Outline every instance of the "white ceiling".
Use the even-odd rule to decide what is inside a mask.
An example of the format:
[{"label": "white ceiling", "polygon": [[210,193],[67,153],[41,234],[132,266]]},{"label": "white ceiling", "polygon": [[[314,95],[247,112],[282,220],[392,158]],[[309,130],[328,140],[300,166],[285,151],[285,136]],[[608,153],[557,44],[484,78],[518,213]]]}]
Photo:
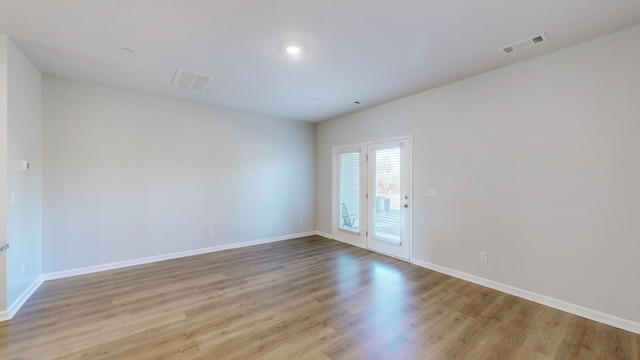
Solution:
[{"label": "white ceiling", "polygon": [[[0,0],[0,32],[8,35],[43,73],[61,77],[77,79],[277,117],[312,122],[321,121],[435,87],[552,51],[640,23],[640,0],[634,0],[363,0]],[[170,86],[176,67],[216,76],[204,94]],[[502,54],[498,48],[545,31],[550,41],[509,55]],[[302,59],[292,60],[280,51],[279,44],[286,40],[302,40],[308,51]],[[121,52],[120,46],[134,50],[133,55]],[[357,100],[363,105],[347,107]]]}]

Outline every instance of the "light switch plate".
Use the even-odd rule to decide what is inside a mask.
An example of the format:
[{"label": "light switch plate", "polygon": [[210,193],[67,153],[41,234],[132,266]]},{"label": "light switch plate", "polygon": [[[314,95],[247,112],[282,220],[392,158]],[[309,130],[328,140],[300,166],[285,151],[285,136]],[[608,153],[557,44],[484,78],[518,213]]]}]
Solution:
[{"label": "light switch plate", "polygon": [[436,189],[427,189],[427,193],[426,191],[427,197],[433,198],[437,198],[438,196],[438,190]]}]

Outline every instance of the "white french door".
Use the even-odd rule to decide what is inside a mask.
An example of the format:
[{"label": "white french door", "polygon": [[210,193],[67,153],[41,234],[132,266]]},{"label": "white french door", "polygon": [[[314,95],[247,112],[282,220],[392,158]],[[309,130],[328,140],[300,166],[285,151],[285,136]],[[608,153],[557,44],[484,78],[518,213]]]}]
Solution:
[{"label": "white french door", "polygon": [[366,156],[365,151],[361,146],[352,146],[348,147],[344,147],[334,150],[334,170],[333,233],[337,235],[337,239],[354,245],[362,246],[366,241],[366,202],[362,200],[366,197],[366,165],[365,161]]},{"label": "white french door", "polygon": [[333,229],[336,239],[367,248],[374,251],[409,261],[411,257],[411,145],[410,137],[397,140],[364,144],[334,149],[334,174]]},{"label": "white french door", "polygon": [[411,254],[411,182],[411,144],[408,138],[402,140],[368,145],[368,184],[367,188],[368,206],[368,228],[367,247],[372,250],[406,260],[410,260]]}]

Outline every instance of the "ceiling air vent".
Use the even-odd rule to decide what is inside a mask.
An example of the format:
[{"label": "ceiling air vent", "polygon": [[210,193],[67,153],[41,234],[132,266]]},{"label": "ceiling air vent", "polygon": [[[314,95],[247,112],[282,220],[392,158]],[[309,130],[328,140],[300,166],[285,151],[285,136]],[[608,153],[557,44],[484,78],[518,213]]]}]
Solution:
[{"label": "ceiling air vent", "polygon": [[187,89],[194,91],[201,92],[205,91],[210,84],[214,77],[209,75],[183,69],[184,68],[177,68],[172,82],[172,86]]},{"label": "ceiling air vent", "polygon": [[542,43],[548,40],[548,39],[545,33],[541,33],[530,38],[519,41],[501,48],[499,50],[505,54],[509,54],[523,49],[528,47]]}]

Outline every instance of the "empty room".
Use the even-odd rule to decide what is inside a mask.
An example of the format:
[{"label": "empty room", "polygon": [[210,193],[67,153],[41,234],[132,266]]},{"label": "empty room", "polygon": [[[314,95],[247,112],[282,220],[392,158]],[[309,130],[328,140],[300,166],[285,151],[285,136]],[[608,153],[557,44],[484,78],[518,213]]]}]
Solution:
[{"label": "empty room", "polygon": [[364,1],[260,0],[237,1],[167,0],[91,1],[0,0],[0,359],[640,359],[640,2],[636,0],[447,1],[439,0]]}]

